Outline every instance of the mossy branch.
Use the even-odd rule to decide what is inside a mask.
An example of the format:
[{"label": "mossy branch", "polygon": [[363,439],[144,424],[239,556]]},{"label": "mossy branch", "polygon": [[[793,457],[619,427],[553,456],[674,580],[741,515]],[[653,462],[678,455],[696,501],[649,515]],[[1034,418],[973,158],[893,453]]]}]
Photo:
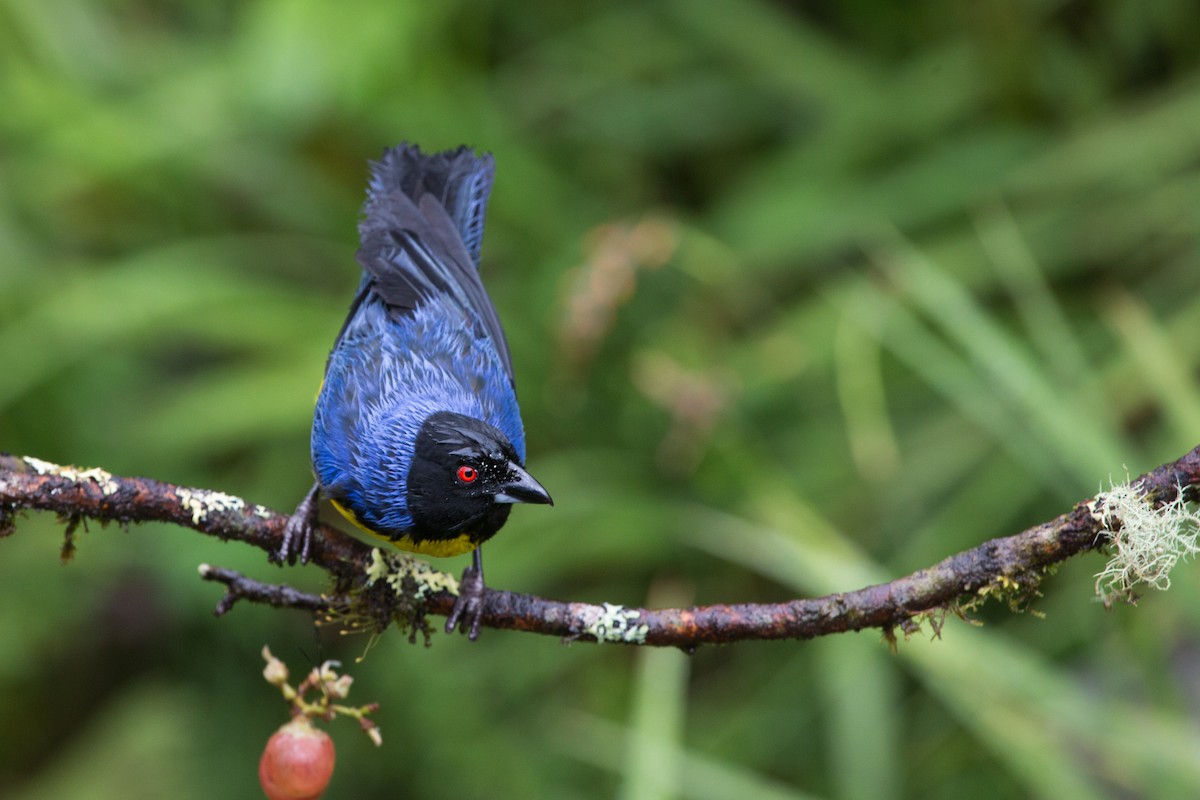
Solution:
[{"label": "mossy branch", "polygon": [[[772,604],[715,605],[687,608],[643,609],[550,600],[530,595],[492,589],[486,590],[484,626],[527,631],[578,640],[692,647],[702,644],[758,639],[806,639],[833,633],[878,627],[890,636],[896,627],[910,631],[924,615],[957,608],[982,596],[1032,593],[1047,567],[1077,554],[1117,543],[1107,573],[1136,576],[1119,561],[1125,551],[1138,558],[1147,550],[1183,542],[1181,556],[1195,551],[1197,516],[1184,507],[1200,483],[1200,445],[1181,458],[1075,506],[1070,512],[1012,536],[994,539],[897,580],[849,592]],[[83,470],[0,453],[0,535],[12,534],[16,512],[27,509],[52,511],[68,522],[68,538],[80,520],[127,523],[154,521],[169,522],[226,540],[240,541],[271,553],[277,551],[288,516],[229,495],[141,478],[118,477],[98,469]],[[313,595],[286,586],[262,583],[232,571],[203,565],[202,577],[225,584],[227,593],[216,610],[224,614],[238,599],[307,611],[325,619],[384,628],[396,620],[422,629],[424,614],[446,615],[454,604],[455,579],[405,557],[382,558],[378,551],[325,525],[314,538],[310,560],[331,574],[335,588],[329,595]],[[1126,580],[1121,589],[1130,593],[1134,585]]]}]

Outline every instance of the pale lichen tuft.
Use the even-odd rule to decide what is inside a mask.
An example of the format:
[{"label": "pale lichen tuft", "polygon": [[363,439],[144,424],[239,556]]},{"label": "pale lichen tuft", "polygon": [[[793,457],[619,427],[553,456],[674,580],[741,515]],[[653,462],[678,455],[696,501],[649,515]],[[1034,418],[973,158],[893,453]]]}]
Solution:
[{"label": "pale lichen tuft", "polygon": [[99,487],[104,495],[108,496],[117,492],[120,486],[110,473],[100,468],[81,469],[71,466],[62,466],[33,457],[27,456],[21,459],[40,475],[55,475],[77,482],[93,482]]},{"label": "pale lichen tuft", "polygon": [[584,633],[595,638],[598,643],[608,642],[644,644],[649,629],[647,624],[635,624],[641,612],[635,609],[627,609],[623,606],[604,602],[603,606],[585,605],[580,610],[580,615],[585,621]]},{"label": "pale lichen tuft", "polygon": [[1181,489],[1174,500],[1156,507],[1148,497],[1146,489],[1142,485],[1125,482],[1097,495],[1091,504],[1092,515],[1105,527],[1102,533],[1111,541],[1112,555],[1104,570],[1096,575],[1096,591],[1107,606],[1116,598],[1132,599],[1135,587],[1142,585],[1158,590],[1167,590],[1170,585],[1170,572],[1180,558],[1194,557],[1200,550],[1200,513],[1188,506]]},{"label": "pale lichen tuft", "polygon": [[[381,579],[385,581],[398,596],[409,594],[418,601],[422,601],[439,592],[444,591],[457,595],[459,592],[458,581],[453,575],[435,570],[428,562],[400,552],[384,552],[378,548],[372,549],[371,562],[366,569],[367,585],[371,586]],[[411,580],[415,588],[405,586],[406,579]]]},{"label": "pale lichen tuft", "polygon": [[209,514],[230,511],[238,512],[244,509],[245,501],[240,498],[219,492],[206,490],[190,489],[183,487],[177,487],[175,492],[182,506],[191,512],[193,524],[199,524],[207,518]]},{"label": "pale lichen tuft", "polygon": [[426,623],[424,604],[432,595],[444,591],[456,595],[459,591],[458,581],[454,576],[437,571],[426,562],[404,553],[373,548],[366,568],[362,585],[350,590],[335,608],[321,618],[320,623],[340,626],[343,633],[370,633],[372,637],[366,650],[372,647],[378,635],[392,623],[409,633],[409,641],[415,643],[417,634],[423,633],[427,647],[431,642],[432,628]]}]

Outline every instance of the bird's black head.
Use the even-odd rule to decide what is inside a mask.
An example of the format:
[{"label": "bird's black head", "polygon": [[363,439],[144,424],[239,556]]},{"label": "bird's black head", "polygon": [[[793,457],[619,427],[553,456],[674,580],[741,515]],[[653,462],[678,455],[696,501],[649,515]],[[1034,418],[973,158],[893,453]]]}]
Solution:
[{"label": "bird's black head", "polygon": [[506,436],[494,427],[480,420],[450,412],[438,412],[427,418],[417,436],[413,459],[408,475],[407,505],[414,524],[412,535],[419,539],[451,539],[467,533],[473,542],[480,543],[491,537],[505,522],[514,502],[553,504],[548,492],[522,467],[518,455]]}]

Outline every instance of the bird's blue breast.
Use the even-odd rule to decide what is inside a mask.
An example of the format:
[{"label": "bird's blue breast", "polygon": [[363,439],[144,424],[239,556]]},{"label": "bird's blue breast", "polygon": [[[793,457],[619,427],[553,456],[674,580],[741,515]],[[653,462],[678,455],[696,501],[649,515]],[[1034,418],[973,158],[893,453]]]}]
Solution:
[{"label": "bird's blue breast", "polygon": [[462,307],[446,297],[430,297],[411,312],[397,319],[377,296],[368,292],[331,354],[315,411],[311,445],[314,470],[325,494],[353,511],[359,522],[382,534],[401,534],[413,526],[407,503],[407,476],[412,461],[417,433],[432,413],[450,411],[486,421],[507,436],[523,464],[525,456],[525,441],[515,392],[496,345]]}]

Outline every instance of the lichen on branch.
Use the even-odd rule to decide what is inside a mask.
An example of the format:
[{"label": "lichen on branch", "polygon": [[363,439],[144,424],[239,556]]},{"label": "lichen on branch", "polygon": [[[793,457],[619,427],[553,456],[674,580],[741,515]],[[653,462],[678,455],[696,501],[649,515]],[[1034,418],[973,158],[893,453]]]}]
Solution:
[{"label": "lichen on branch", "polygon": [[1162,591],[1170,588],[1170,573],[1181,558],[1195,557],[1200,551],[1200,513],[1186,501],[1181,489],[1171,501],[1154,503],[1144,485],[1126,482],[1114,485],[1096,496],[1091,504],[1094,516],[1102,525],[1101,535],[1111,542],[1111,557],[1103,570],[1096,575],[1096,592],[1108,606],[1117,598],[1133,601],[1136,587],[1143,586]]}]

